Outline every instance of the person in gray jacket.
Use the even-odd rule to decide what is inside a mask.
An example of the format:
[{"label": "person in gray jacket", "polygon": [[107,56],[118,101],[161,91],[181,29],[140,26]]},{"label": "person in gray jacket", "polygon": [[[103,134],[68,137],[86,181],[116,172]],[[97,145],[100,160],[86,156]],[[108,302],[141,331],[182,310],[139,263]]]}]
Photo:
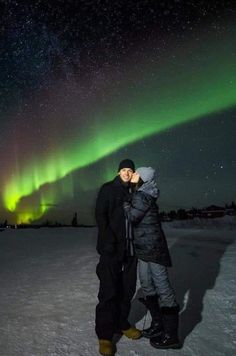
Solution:
[{"label": "person in gray jacket", "polygon": [[181,347],[178,336],[178,320],[179,306],[176,300],[175,293],[169,281],[167,267],[171,267],[171,260],[166,240],[159,217],[158,207],[156,201],[159,195],[159,191],[157,187],[155,170],[150,167],[139,167],[133,175],[131,182],[136,183],[136,190],[133,195],[131,201],[123,204],[127,220],[133,225],[134,244],[135,252],[138,259],[139,277],[142,290],[145,297],[141,301],[146,305],[150,312],[152,319],[151,326],[143,331],[143,336],[150,339],[151,345],[156,348],[164,349]]}]

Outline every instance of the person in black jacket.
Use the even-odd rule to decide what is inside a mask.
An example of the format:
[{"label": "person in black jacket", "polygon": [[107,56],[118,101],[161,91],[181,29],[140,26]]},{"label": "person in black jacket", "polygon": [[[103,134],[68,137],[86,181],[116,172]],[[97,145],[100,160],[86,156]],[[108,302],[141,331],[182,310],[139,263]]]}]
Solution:
[{"label": "person in black jacket", "polygon": [[99,350],[100,354],[108,356],[114,354],[112,342],[113,335],[118,332],[122,333],[126,336],[133,339],[137,339],[141,337],[141,332],[130,325],[127,319],[129,314],[132,299],[136,289],[136,279],[137,259],[134,255],[133,245],[127,234],[125,217],[123,207],[123,202],[129,199],[131,191],[130,182],[133,173],[135,169],[133,161],[126,159],[120,162],[118,170],[118,174],[113,181],[104,184],[101,188],[97,197],[95,214],[98,228],[97,251],[101,255],[96,270],[100,283],[98,296],[99,302],[96,308],[95,330],[99,340]]},{"label": "person in black jacket", "polygon": [[155,170],[150,167],[140,167],[133,175],[131,182],[137,183],[136,190],[132,197],[132,201],[126,201],[123,205],[128,220],[132,223],[134,230],[134,247],[138,260],[140,284],[145,297],[142,301],[148,308],[152,317],[152,322],[150,327],[143,330],[143,336],[149,338],[151,345],[157,348],[180,348],[180,343],[178,337],[178,317],[179,307],[176,301],[175,293],[169,281],[167,267],[171,267],[171,260],[165,236],[162,229],[157,206],[156,201],[159,195],[159,191],[156,184]]}]

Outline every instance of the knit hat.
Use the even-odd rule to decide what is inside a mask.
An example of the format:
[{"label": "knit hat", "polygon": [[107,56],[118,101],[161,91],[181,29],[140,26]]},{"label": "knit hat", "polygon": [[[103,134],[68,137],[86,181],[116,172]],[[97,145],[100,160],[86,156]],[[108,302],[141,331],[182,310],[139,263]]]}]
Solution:
[{"label": "knit hat", "polygon": [[129,168],[133,170],[134,173],[135,169],[135,166],[133,161],[129,159],[125,159],[121,161],[118,168],[118,173],[121,169],[125,168]]},{"label": "knit hat", "polygon": [[155,170],[151,167],[141,167],[137,169],[136,172],[138,172],[141,178],[144,183],[148,181],[154,180],[156,178],[155,175]]}]

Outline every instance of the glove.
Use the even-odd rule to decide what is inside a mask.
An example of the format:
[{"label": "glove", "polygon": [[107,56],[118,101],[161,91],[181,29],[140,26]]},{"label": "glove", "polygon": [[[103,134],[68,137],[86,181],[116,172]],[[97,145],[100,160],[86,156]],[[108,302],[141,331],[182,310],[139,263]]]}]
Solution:
[{"label": "glove", "polygon": [[125,212],[129,211],[131,206],[130,202],[125,201],[123,204],[123,208],[125,211]]}]

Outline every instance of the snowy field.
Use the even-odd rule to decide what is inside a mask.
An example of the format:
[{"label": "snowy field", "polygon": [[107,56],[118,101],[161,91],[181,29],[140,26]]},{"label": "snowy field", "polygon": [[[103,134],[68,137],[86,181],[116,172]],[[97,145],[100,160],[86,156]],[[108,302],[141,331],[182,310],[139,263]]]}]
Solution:
[{"label": "snowy field", "polygon": [[[96,228],[40,228],[42,229],[8,230],[0,232],[0,356],[7,356],[73,356],[91,356],[98,355],[97,339],[94,330],[94,312],[97,301],[98,281],[95,272],[98,256],[95,249],[96,241]],[[176,223],[165,223],[164,227],[168,240],[174,266],[170,271],[170,276],[177,293],[178,300],[181,306],[180,325],[180,335],[184,345],[181,350],[157,350],[150,346],[147,339],[132,341],[124,337],[116,339],[117,356],[155,356],[160,355],[209,356],[236,355],[236,227],[233,220],[228,221],[219,219],[205,226],[198,222],[183,226]],[[130,321],[140,328],[143,327],[146,310],[137,300],[140,295],[139,283],[130,314]],[[151,319],[147,313],[146,327]]]}]

